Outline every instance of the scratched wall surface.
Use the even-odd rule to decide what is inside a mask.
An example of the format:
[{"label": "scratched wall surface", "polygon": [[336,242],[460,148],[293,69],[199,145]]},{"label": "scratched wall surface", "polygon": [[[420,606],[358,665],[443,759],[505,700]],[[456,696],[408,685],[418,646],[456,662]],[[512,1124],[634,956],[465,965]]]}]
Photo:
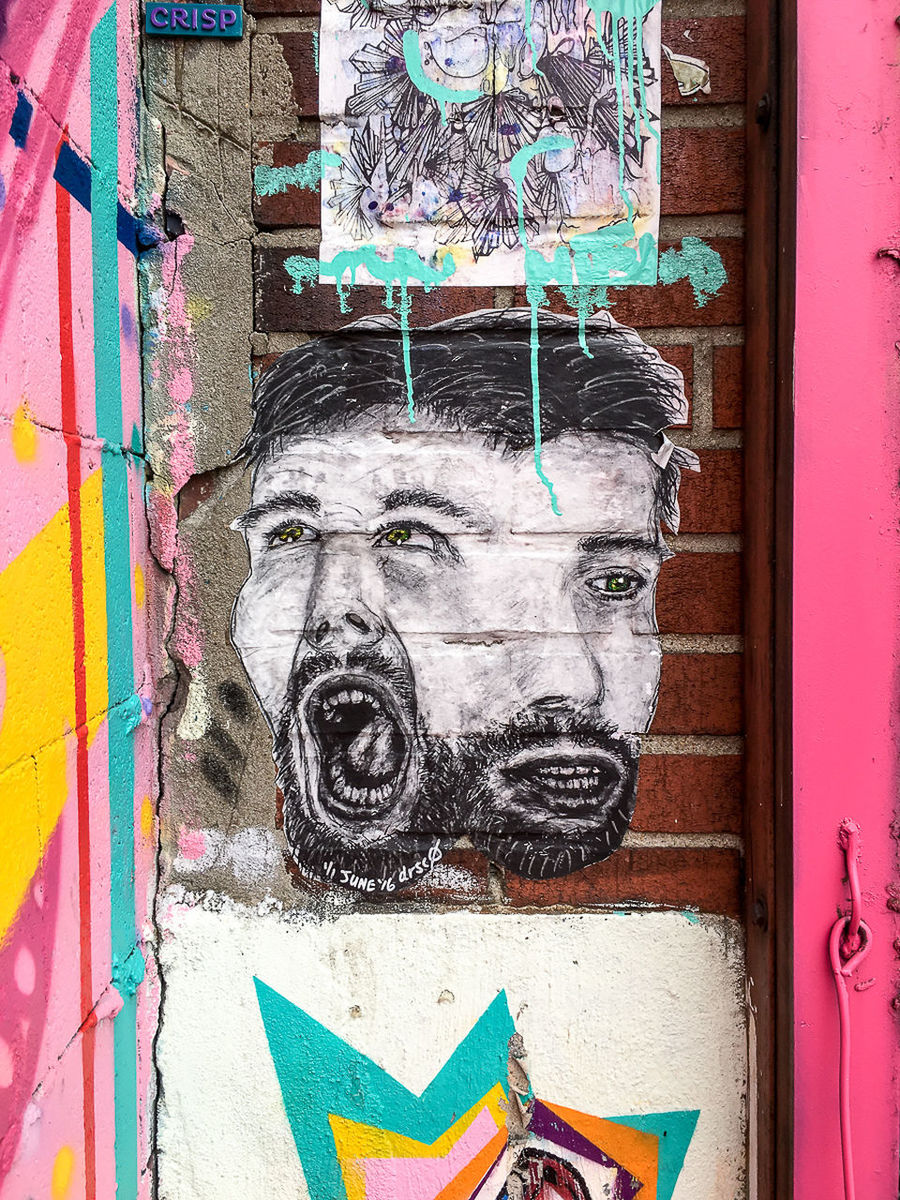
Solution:
[{"label": "scratched wall surface", "polygon": [[150,1048],[155,990],[152,957],[145,963],[148,880],[154,861],[153,668],[145,630],[150,575],[143,507],[143,459],[136,274],[139,228],[135,218],[136,128],[134,12],[107,2],[13,3],[0,9],[0,472],[4,484],[0,534],[0,1193],[6,1198],[148,1195]]}]

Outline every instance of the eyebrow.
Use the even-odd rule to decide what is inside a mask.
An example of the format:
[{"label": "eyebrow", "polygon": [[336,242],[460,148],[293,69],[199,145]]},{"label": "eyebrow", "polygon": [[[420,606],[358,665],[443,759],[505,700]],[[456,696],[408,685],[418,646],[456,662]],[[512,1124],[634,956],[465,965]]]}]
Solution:
[{"label": "eyebrow", "polygon": [[382,498],[381,502],[386,512],[408,507],[415,508],[425,508],[440,512],[463,521],[472,526],[479,526],[484,522],[475,511],[462,505],[439,493],[423,489],[397,489]]},{"label": "eyebrow", "polygon": [[649,537],[638,535],[608,533],[591,535],[580,540],[577,548],[584,553],[601,553],[612,550],[630,551],[658,556],[664,555],[668,556],[668,549],[664,542]]},{"label": "eyebrow", "polygon": [[274,513],[304,511],[315,515],[321,511],[321,504],[317,497],[309,493],[294,491],[286,491],[278,494],[250,507],[247,511],[235,520],[232,527],[237,530],[244,531],[266,516]]}]

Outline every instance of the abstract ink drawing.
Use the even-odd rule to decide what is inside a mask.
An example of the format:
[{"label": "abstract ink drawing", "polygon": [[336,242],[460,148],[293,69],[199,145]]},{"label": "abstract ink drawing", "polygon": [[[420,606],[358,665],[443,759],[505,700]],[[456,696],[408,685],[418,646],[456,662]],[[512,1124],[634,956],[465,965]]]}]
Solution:
[{"label": "abstract ink drawing", "polygon": [[[600,285],[655,281],[659,204],[660,6],[649,0],[616,0],[608,7],[600,0],[466,0],[451,5],[429,0],[326,0],[322,13],[320,79],[323,149],[328,151],[322,190],[323,263],[344,251],[346,269],[354,269],[353,250],[374,246],[389,261],[394,247],[410,248],[431,265],[453,260],[449,284],[521,284],[535,281],[526,261],[528,249],[555,265],[561,282]],[[591,258],[576,271],[568,259],[581,244]],[[617,236],[592,240],[614,228]]]}]

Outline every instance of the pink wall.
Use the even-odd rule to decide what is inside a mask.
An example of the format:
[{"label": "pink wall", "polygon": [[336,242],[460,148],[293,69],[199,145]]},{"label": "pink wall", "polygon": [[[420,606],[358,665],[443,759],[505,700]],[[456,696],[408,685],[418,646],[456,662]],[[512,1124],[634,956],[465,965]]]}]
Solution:
[{"label": "pink wall", "polygon": [[0,1193],[5,1200],[36,1197],[134,1200],[149,1191],[147,1122],[154,1004],[153,956],[144,963],[151,870],[155,865],[155,751],[147,613],[150,569],[143,509],[144,468],[132,430],[141,426],[136,241],[126,236],[133,202],[136,140],[135,6],[103,0],[13,0],[0,6],[0,520]]},{"label": "pink wall", "polygon": [[897,920],[885,903],[897,880],[896,839],[890,835],[897,801],[898,568],[900,564],[900,387],[900,263],[878,256],[879,248],[900,246],[897,167],[900,151],[897,7],[887,1],[799,0],[799,170],[795,404],[796,412],[794,629],[795,909],[795,1195],[798,1200],[838,1200],[842,1195],[838,1109],[838,1028],[835,992],[825,953],[828,931],[846,897],[836,833],[841,817],[852,816],[862,827],[862,890],[875,945],[857,978],[876,980],[867,991],[850,991],[853,1039],[853,1107],[857,1194],[867,1200],[897,1200],[899,1015],[891,1006],[898,989]]}]

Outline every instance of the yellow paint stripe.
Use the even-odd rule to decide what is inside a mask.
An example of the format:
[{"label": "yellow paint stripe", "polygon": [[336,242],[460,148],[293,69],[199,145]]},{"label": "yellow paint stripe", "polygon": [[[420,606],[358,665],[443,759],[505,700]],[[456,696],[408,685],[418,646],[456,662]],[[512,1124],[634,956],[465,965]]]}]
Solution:
[{"label": "yellow paint stripe", "polygon": [[[75,727],[74,655],[68,508],[66,504],[0,574],[0,652],[5,672],[6,693],[0,728],[0,943],[8,931],[67,799],[67,737]],[[101,471],[97,469],[81,487],[85,627],[85,665],[89,738],[94,736],[107,708],[106,616]]]}]

